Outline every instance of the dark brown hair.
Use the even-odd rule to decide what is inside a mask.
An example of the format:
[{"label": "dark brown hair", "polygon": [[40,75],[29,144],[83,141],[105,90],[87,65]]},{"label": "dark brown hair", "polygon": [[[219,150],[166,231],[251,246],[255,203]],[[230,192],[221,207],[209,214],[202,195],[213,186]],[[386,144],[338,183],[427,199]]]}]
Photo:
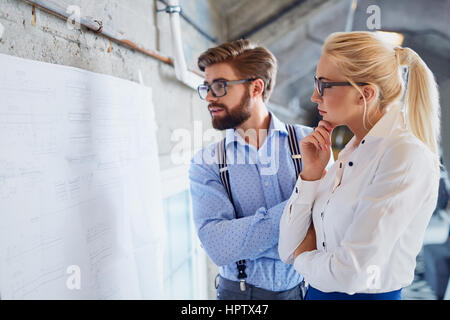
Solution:
[{"label": "dark brown hair", "polygon": [[264,102],[268,101],[276,82],[277,66],[277,61],[273,54],[264,47],[259,47],[253,44],[248,40],[236,40],[236,41],[225,43],[213,48],[209,49],[198,57],[198,66],[201,71],[205,71],[205,67],[220,63],[228,63],[234,70],[241,79],[247,79],[251,78],[260,79],[264,82],[264,87],[263,98]]}]

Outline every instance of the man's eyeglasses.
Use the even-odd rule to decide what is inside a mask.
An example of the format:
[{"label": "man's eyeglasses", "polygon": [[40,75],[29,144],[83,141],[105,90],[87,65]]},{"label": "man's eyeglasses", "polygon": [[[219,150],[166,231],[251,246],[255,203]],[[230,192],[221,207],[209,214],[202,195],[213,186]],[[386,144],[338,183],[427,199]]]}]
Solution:
[{"label": "man's eyeglasses", "polygon": [[199,85],[197,89],[199,96],[202,100],[206,100],[207,95],[210,89],[212,94],[215,97],[222,97],[226,95],[227,93],[227,86],[232,85],[238,84],[242,84],[248,82],[254,81],[255,79],[251,78],[253,79],[238,80],[234,81],[218,80],[213,81],[212,84],[205,84]]},{"label": "man's eyeglasses", "polygon": [[[330,88],[334,86],[349,86],[353,85],[349,82],[323,82],[321,78],[318,79],[315,75],[314,78],[314,86],[320,96],[323,96],[324,90],[326,88]],[[364,85],[368,85],[368,83],[358,82],[360,83],[355,83],[360,86]]]}]

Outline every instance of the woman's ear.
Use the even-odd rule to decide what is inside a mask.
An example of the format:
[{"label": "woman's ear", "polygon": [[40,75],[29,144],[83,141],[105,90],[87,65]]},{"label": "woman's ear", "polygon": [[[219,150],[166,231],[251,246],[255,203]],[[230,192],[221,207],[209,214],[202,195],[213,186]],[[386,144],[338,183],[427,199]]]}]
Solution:
[{"label": "woman's ear", "polygon": [[[371,85],[366,85],[361,87],[362,92],[367,103],[369,104],[375,100],[378,96],[378,90],[375,86]],[[360,103],[364,104],[364,100],[362,96],[360,96]]]}]

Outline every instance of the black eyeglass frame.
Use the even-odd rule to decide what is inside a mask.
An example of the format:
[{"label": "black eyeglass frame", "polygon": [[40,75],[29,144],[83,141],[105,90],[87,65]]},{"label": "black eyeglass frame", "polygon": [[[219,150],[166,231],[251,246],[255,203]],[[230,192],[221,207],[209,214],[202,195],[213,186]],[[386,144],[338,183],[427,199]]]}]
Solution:
[{"label": "black eyeglass frame", "polygon": [[[226,95],[227,95],[227,88],[230,84],[231,85],[241,84],[254,81],[257,78],[248,78],[250,79],[239,80],[229,81],[220,79],[214,81],[210,84],[202,84],[197,87],[197,91],[199,96],[201,100],[206,100],[206,95],[204,99],[200,93],[201,89],[206,87],[207,89],[207,94],[210,90],[212,94],[215,98],[222,97]],[[222,95],[216,95],[216,94],[212,88],[211,88],[213,84],[217,83],[220,82],[224,84],[224,94]]]},{"label": "black eyeglass frame", "polygon": [[[323,96],[325,87],[326,88],[330,88],[334,86],[351,86],[353,85],[349,82],[323,82],[322,79],[316,77],[316,75],[314,75],[314,86],[315,90],[317,90],[320,96]],[[365,85],[367,85],[370,83],[360,82],[359,82],[355,84],[359,86]]]}]

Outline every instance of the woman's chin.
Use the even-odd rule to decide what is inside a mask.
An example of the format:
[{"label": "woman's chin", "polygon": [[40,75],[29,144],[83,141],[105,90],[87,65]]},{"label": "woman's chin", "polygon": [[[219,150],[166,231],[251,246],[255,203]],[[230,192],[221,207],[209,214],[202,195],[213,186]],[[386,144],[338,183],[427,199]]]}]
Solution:
[{"label": "woman's chin", "polygon": [[344,125],[343,124],[336,121],[330,117],[325,114],[322,118],[322,120],[327,122],[334,128],[338,126]]}]

